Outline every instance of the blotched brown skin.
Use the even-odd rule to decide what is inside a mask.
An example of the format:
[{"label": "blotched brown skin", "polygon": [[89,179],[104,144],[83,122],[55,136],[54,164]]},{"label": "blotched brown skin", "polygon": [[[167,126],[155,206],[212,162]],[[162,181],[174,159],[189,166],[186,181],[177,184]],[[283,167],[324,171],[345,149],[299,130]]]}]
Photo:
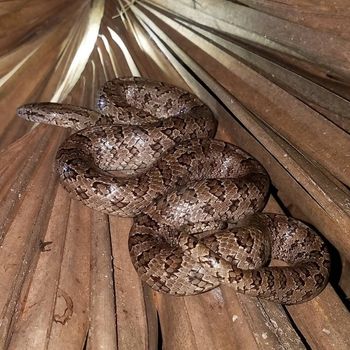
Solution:
[{"label": "blotched brown skin", "polygon": [[[157,291],[178,295],[190,295],[205,292],[223,283],[231,285],[239,292],[268,299],[279,303],[292,304],[309,300],[321,292],[328,280],[330,264],[327,248],[320,237],[300,221],[281,215],[259,213],[265,205],[269,187],[269,177],[259,162],[236,146],[213,139],[217,124],[210,110],[194,95],[173,86],[140,78],[120,78],[106,83],[99,93],[97,104],[98,112],[71,105],[43,103],[25,105],[18,109],[18,115],[28,120],[79,129],[63,143],[57,154],[56,168],[61,182],[67,190],[89,207],[110,214],[135,217],[129,240],[129,248],[132,261],[142,280]],[[290,264],[284,267],[265,267],[271,259],[278,259]]]}]

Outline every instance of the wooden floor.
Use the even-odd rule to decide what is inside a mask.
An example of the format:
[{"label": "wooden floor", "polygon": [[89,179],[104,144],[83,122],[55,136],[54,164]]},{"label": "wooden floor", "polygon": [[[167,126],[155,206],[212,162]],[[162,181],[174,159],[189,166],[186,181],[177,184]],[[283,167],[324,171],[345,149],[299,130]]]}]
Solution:
[{"label": "wooden floor", "polygon": [[[350,291],[349,263],[350,259],[350,102],[350,9],[347,1],[259,0],[226,1],[222,0],[154,0],[150,1],[82,0],[13,0],[0,2],[0,341],[0,349],[187,349],[350,349],[350,319],[348,310]],[[200,296],[180,298],[160,295],[141,284],[129,258],[127,240],[132,221],[95,212],[71,199],[58,183],[52,166],[57,148],[67,135],[67,131],[53,126],[35,126],[16,117],[15,108],[26,102],[39,101],[66,102],[93,108],[97,89],[113,77],[130,75],[147,77],[168,82],[195,92],[214,112],[219,121],[218,138],[237,144],[261,161],[270,174],[273,190],[266,210],[286,213],[313,225],[331,246],[333,266],[331,282],[317,298],[304,304],[286,307],[236,293],[228,287],[221,287]]]}]

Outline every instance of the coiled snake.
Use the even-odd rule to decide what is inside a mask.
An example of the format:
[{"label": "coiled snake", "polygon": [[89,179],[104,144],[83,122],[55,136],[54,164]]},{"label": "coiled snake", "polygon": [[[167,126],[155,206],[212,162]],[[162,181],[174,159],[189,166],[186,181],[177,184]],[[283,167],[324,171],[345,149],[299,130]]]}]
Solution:
[{"label": "coiled snake", "polygon": [[[321,292],[328,280],[330,261],[326,245],[317,234],[301,222],[282,215],[260,213],[266,202],[269,186],[269,177],[259,162],[241,149],[225,142],[212,139],[216,130],[216,121],[208,107],[192,94],[170,85],[141,78],[120,78],[106,83],[99,93],[97,104],[98,112],[75,106],[49,103],[28,104],[18,109],[17,115],[28,120],[77,129],[59,148],[56,159],[56,168],[62,185],[76,198],[91,208],[110,214],[135,217],[130,234],[129,247],[131,259],[141,279],[157,291],[178,295],[190,295],[205,292],[223,283],[231,285],[236,291],[282,303],[291,304],[309,300]],[[289,266],[266,266],[270,259],[280,259]]]}]

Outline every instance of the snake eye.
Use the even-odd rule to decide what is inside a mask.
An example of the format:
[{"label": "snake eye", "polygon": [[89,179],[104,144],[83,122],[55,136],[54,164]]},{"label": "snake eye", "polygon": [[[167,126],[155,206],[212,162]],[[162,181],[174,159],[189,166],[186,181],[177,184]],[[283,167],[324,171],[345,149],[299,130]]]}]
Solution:
[{"label": "snake eye", "polygon": [[105,98],[104,100],[103,96],[100,96],[97,101],[97,105],[96,103],[98,110],[100,110],[101,112],[105,109],[107,104],[106,103]]}]

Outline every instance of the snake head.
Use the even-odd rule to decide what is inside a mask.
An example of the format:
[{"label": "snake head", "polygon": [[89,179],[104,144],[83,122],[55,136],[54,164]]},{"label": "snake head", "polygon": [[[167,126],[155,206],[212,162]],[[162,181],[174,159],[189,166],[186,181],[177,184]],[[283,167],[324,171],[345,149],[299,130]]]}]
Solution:
[{"label": "snake head", "polygon": [[100,113],[83,107],[66,104],[46,102],[41,102],[35,103],[26,104],[18,108],[16,112],[18,117],[32,122],[48,124],[68,128],[68,127],[79,130],[89,126],[93,126],[101,116]]},{"label": "snake head", "polygon": [[34,121],[33,118],[33,114],[35,114],[35,104],[26,104],[17,108],[16,113],[17,116],[23,119],[30,121]]}]

